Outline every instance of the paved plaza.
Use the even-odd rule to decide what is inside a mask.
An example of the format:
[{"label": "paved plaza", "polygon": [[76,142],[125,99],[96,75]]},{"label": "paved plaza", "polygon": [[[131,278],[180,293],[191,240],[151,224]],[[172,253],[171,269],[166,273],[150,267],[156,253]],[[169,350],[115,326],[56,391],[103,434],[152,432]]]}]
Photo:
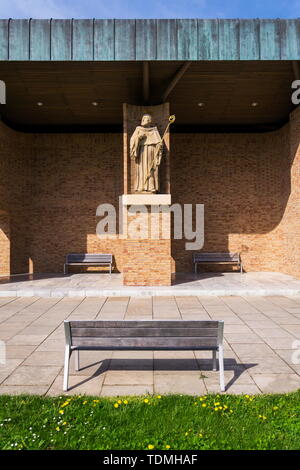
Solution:
[{"label": "paved plaza", "polygon": [[[0,297],[0,339],[6,343],[7,360],[5,365],[0,364],[0,394],[32,393],[49,396],[62,394],[63,361],[64,357],[64,339],[63,320],[68,319],[124,319],[225,320],[225,374],[226,392],[236,394],[251,394],[288,392],[300,389],[300,352],[293,348],[299,347],[300,333],[300,295],[288,296],[172,296],[135,297],[124,296],[103,297]],[[75,373],[73,357],[71,361],[69,394],[86,394],[106,396],[141,394],[153,394],[180,393],[196,395],[212,392],[219,392],[219,374],[211,370],[211,352],[176,352],[128,351],[116,352],[82,351],[81,356],[81,370]]]},{"label": "paved plaza", "polygon": [[217,273],[211,272],[200,273],[196,275],[192,273],[178,273],[173,278],[171,286],[157,286],[153,287],[145,286],[124,286],[122,274],[114,273],[110,275],[105,272],[88,272],[86,273],[71,273],[67,275],[55,274],[15,275],[8,278],[0,277],[0,296],[20,296],[55,297],[59,298],[67,296],[71,297],[126,296],[142,297],[147,296],[237,296],[268,296],[273,295],[300,296],[300,280],[292,276],[277,272],[250,272],[242,274],[238,272],[221,272]]}]

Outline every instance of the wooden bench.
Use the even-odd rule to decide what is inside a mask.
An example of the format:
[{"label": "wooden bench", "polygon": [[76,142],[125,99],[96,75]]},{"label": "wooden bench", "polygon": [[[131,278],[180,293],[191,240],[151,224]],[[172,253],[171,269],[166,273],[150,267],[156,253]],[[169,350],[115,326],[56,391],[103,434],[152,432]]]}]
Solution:
[{"label": "wooden bench", "polygon": [[73,253],[66,255],[66,258],[64,266],[64,274],[68,273],[68,265],[87,266],[109,266],[110,274],[112,269],[112,254],[103,254],[95,253],[89,254],[83,253],[85,254],[78,254]]},{"label": "wooden bench", "polygon": [[198,264],[235,264],[239,266],[241,274],[243,271],[243,267],[240,255],[239,253],[193,253],[193,260],[195,268],[195,272],[197,275],[197,268]]},{"label": "wooden bench", "polygon": [[224,321],[175,321],[171,320],[155,321],[151,320],[129,321],[72,320],[64,322],[66,343],[65,350],[64,377],[63,390],[68,391],[69,362],[72,352],[76,350],[75,361],[75,369],[79,371],[79,350],[86,350],[208,350],[212,350],[213,370],[216,370],[216,353],[218,352],[221,391],[225,391],[224,378],[223,339]]}]

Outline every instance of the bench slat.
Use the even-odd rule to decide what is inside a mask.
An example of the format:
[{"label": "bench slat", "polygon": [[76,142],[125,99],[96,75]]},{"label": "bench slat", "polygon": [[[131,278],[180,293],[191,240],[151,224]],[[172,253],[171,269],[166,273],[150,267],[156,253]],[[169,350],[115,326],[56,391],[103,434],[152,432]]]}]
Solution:
[{"label": "bench slat", "polygon": [[209,261],[207,260],[216,261],[239,261],[239,259],[232,256],[220,256],[217,258],[218,257],[206,256],[200,256],[195,258],[195,261]]},{"label": "bench slat", "polygon": [[88,264],[89,266],[96,265],[97,265],[97,266],[101,264],[102,265],[108,265],[112,263],[108,262],[103,262],[105,261],[99,262],[101,261],[97,262],[91,262],[86,261],[82,262],[69,262],[65,264],[72,265],[81,265]]},{"label": "bench slat", "polygon": [[187,348],[192,350],[205,347],[212,348],[210,347],[217,348],[217,337],[163,337],[165,338],[157,337],[140,337],[128,338],[120,337],[116,338],[96,337],[73,337],[72,343],[72,347],[86,347],[95,346],[114,350],[120,348],[133,348],[142,349],[147,348],[151,349],[162,348],[170,349],[175,348]]},{"label": "bench slat", "polygon": [[229,261],[238,262],[240,261],[240,257],[238,253],[195,253],[194,256],[194,261],[199,262],[203,261],[207,262],[210,261],[212,262],[217,261],[221,262],[222,261]]},{"label": "bench slat", "polygon": [[109,337],[113,338],[118,337],[193,337],[217,337],[218,333],[218,328],[153,328],[71,328],[71,333],[73,338],[76,337]]},{"label": "bench slat", "polygon": [[66,262],[69,263],[88,263],[93,262],[95,263],[100,262],[111,263],[112,261],[112,255],[110,254],[101,254],[97,253],[93,254],[82,253],[82,254],[71,253],[66,255]]},{"label": "bench slat", "polygon": [[70,320],[70,325],[71,329],[74,328],[177,328],[181,329],[188,328],[218,328],[220,322],[211,320],[212,321],[198,320],[186,320],[188,321],[180,320],[119,320]]}]

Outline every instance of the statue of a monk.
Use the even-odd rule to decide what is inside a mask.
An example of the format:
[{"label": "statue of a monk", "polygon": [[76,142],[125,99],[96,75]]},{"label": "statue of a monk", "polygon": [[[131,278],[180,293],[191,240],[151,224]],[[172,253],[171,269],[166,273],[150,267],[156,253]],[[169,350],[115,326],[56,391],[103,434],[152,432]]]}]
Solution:
[{"label": "statue of a monk", "polygon": [[137,126],[130,140],[130,157],[135,160],[136,165],[135,180],[135,184],[134,186],[135,192],[149,192],[154,193],[159,190],[158,169],[161,160],[163,144],[159,133],[157,127],[152,125],[152,116],[146,113],[142,118],[140,126]]}]

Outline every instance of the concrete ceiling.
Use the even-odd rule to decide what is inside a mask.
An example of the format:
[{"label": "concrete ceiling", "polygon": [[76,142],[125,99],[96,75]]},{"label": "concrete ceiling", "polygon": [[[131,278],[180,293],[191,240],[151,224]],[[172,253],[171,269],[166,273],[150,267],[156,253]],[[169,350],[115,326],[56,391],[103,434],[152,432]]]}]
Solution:
[{"label": "concrete ceiling", "polygon": [[[295,77],[291,61],[194,61],[189,64],[181,61],[158,61],[145,63],[141,61],[79,62],[49,62],[1,61],[0,66],[0,79],[5,81],[7,90],[6,105],[0,105],[0,112],[3,120],[13,127],[26,130],[37,130],[72,126],[86,128],[93,126],[100,128],[122,129],[122,103],[141,104],[156,104],[161,103],[166,92],[171,85],[171,90],[166,98],[177,118],[174,130],[189,128],[196,131],[232,128],[238,129],[249,128],[266,130],[281,126],[285,122],[294,106],[291,101],[291,84]],[[172,82],[186,64],[186,70],[172,89]],[[145,97],[145,85],[148,90],[149,98]],[[149,74],[145,78],[145,64]]]}]

